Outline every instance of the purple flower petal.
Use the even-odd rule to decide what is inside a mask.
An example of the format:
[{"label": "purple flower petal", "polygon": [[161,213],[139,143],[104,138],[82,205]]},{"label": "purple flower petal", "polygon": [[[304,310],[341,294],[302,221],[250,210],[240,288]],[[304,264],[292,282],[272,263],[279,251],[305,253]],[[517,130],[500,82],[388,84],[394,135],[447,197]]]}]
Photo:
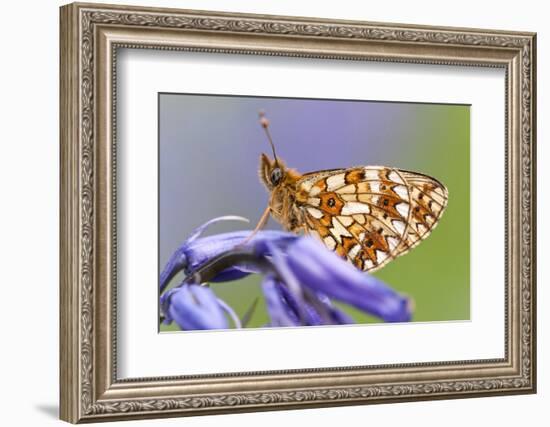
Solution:
[{"label": "purple flower petal", "polygon": [[182,330],[226,329],[229,326],[223,309],[220,305],[216,296],[210,288],[197,285],[185,285],[168,292],[163,302],[165,307],[165,314],[168,321],[173,320],[179,325]]},{"label": "purple flower petal", "polygon": [[[168,261],[160,276],[159,286],[162,293],[178,272],[182,271],[186,274],[193,272],[209,261],[224,253],[232,250],[246,241],[248,242],[242,247],[254,250],[260,256],[266,255],[268,251],[268,242],[278,247],[284,247],[290,242],[296,240],[297,236],[291,233],[271,230],[260,230],[249,242],[247,240],[253,231],[246,230],[224,233],[206,237],[199,237],[206,227],[216,221],[233,217],[222,217],[210,221],[197,229],[190,238],[177,249]],[[215,282],[220,282],[236,280],[251,274],[260,272],[252,263],[240,263],[224,270],[210,281]]]},{"label": "purple flower petal", "polygon": [[305,321],[306,314],[302,288],[299,282],[287,264],[286,256],[275,245],[270,242],[267,242],[266,247],[266,252],[270,254],[272,258],[272,262],[277,271],[278,276],[286,285],[285,291],[291,299],[295,307],[295,311],[299,318]]},{"label": "purple flower petal", "polygon": [[185,269],[187,265],[187,258],[185,252],[185,247],[181,246],[183,247],[178,248],[170,258],[161,273],[159,282],[160,292],[164,291],[168,284],[177,273]]},{"label": "purple flower petal", "polygon": [[327,319],[323,319],[321,315],[312,304],[307,303],[303,299],[297,300],[295,296],[285,284],[279,283],[278,289],[281,298],[285,300],[287,304],[296,315],[298,318],[302,317],[302,324],[307,325],[315,325],[330,324],[331,322]]},{"label": "purple flower petal", "polygon": [[[190,243],[185,245],[188,262],[188,270],[193,271],[208,261],[216,257],[225,252],[229,251],[242,244],[249,238],[252,232],[248,230],[229,232],[197,239]],[[271,230],[261,230],[255,234],[253,238],[242,247],[252,249],[260,256],[267,255],[270,253],[268,244],[270,243],[278,247],[284,247],[289,243],[299,238],[294,234],[286,232]],[[242,266],[242,271],[254,272],[254,266]]]},{"label": "purple flower petal", "polygon": [[294,295],[285,284],[272,276],[274,275],[268,274],[261,285],[264,292],[272,326],[291,326],[306,325],[310,326],[314,325],[333,324],[332,319],[327,317],[325,318],[316,310],[315,306],[306,302],[297,300]]},{"label": "purple flower petal", "polygon": [[390,322],[402,322],[411,320],[411,308],[409,299],[401,295],[376,278],[358,270],[349,263],[338,257],[334,252],[330,251],[319,242],[311,238],[306,237],[297,240],[287,249],[288,265],[302,284],[316,291],[321,292],[328,296],[356,307]]},{"label": "purple flower petal", "polygon": [[262,287],[266,302],[268,312],[271,320],[270,325],[275,327],[288,326],[297,326],[301,324],[298,316],[281,294],[280,286],[282,287],[278,281],[271,275],[267,275],[262,282]]}]

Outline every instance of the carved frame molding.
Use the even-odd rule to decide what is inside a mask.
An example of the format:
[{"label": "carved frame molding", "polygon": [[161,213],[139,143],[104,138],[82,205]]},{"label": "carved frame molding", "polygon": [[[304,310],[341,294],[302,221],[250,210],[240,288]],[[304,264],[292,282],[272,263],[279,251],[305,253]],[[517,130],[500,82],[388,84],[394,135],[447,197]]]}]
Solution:
[{"label": "carved frame molding", "polygon": [[[73,4],[61,7],[60,133],[61,137],[60,344],[61,419],[76,422],[354,404],[535,392],[536,377],[535,304],[535,200],[535,33],[526,33],[298,18],[89,4]],[[116,53],[118,48],[187,50],[233,54],[276,55],[336,59],[501,67],[506,69],[506,216],[506,338],[504,359],[360,367],[262,372],[185,377],[118,380],[116,376],[116,195]]]}]

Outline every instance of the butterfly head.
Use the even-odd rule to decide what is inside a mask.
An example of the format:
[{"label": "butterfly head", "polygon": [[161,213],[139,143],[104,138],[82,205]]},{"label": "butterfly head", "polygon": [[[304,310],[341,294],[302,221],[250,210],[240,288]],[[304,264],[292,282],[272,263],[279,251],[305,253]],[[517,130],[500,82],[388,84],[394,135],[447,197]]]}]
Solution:
[{"label": "butterfly head", "polygon": [[262,153],[260,160],[260,167],[259,171],[260,179],[264,184],[270,191],[277,187],[284,181],[286,173],[286,168],[283,162],[278,159],[270,159],[266,154]]}]

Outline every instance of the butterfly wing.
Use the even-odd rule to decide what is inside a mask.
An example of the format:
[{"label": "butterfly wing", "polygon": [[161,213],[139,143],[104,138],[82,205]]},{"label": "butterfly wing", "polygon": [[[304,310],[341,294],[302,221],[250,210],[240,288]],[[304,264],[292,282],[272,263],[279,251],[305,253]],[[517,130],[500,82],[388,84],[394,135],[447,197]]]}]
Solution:
[{"label": "butterfly wing", "polygon": [[395,258],[406,253],[428,236],[438,222],[447,204],[448,192],[444,185],[435,179],[419,173],[378,166],[351,168],[307,174],[297,183],[298,192],[296,201],[302,212],[305,226],[309,233],[318,236],[327,246],[362,270],[372,272],[382,267]]}]

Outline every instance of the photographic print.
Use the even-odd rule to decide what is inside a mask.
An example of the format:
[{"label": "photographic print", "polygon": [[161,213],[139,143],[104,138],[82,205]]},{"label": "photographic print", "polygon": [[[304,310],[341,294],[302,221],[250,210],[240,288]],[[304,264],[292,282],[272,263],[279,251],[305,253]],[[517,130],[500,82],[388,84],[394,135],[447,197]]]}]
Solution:
[{"label": "photographic print", "polygon": [[160,93],[159,98],[159,331],[342,325],[387,322],[468,321],[470,317],[470,105],[216,95]]}]

